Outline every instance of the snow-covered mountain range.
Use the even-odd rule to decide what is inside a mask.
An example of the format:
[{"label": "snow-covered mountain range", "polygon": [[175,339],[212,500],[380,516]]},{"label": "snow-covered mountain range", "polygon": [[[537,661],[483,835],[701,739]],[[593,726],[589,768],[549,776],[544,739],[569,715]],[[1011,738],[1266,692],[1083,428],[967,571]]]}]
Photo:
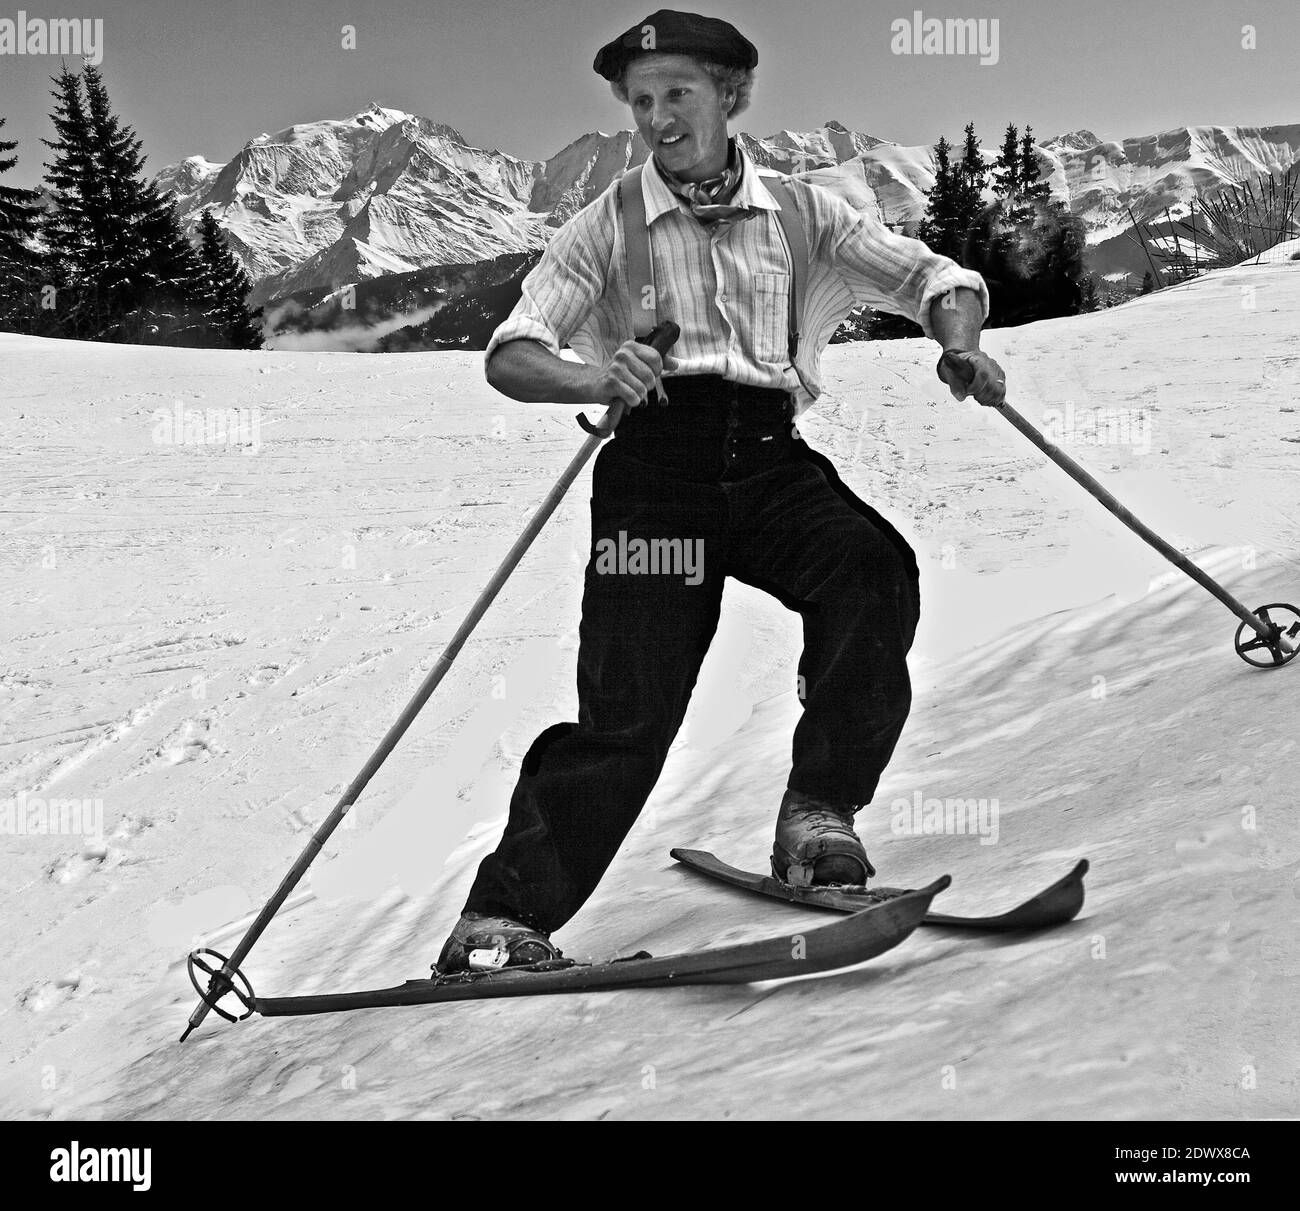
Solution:
[{"label": "snow-covered mountain range", "polygon": [[[634,131],[584,133],[547,160],[527,160],[470,146],[453,127],[374,104],[350,119],[312,122],[255,137],[224,166],[196,155],[162,170],[157,181],[175,194],[183,217],[195,224],[199,208],[211,206],[255,281],[257,302],[294,292],[341,285],[433,266],[468,263],[544,247],[552,232],[632,165],[646,159],[646,146]],[[1167,206],[1176,216],[1199,185],[1285,170],[1300,159],[1300,124],[1263,127],[1192,126],[1112,142],[1080,129],[1040,145],[1040,169],[1054,191],[1082,218],[1096,246],[1129,226],[1129,208],[1139,220],[1159,219]],[[812,132],[783,131],[761,139],[741,132],[737,137],[757,163],[783,171],[807,173],[895,226],[919,220],[934,176],[931,146],[905,147],[831,122]]]}]

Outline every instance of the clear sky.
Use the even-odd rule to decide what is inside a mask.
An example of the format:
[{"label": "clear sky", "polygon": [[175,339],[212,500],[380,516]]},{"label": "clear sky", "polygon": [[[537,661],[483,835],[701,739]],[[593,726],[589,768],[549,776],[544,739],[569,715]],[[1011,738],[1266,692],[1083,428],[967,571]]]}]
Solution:
[{"label": "clear sky", "polygon": [[[193,153],[224,162],[251,138],[298,122],[351,116],[372,101],[450,123],[473,144],[543,159],[583,132],[630,127],[627,113],[590,68],[597,47],[648,14],[648,4],[584,0],[103,0],[83,7],[58,0],[24,0],[29,19],[99,14],[104,20],[103,70],[116,108],[142,138],[151,172]],[[892,20],[911,17],[917,4],[860,0],[714,0],[696,9],[731,20],[760,50],[755,101],[737,125],[755,134],[816,127],[831,118],[883,138],[914,145],[957,136],[971,119],[986,145],[996,145],[1007,122],[1030,123],[1039,138],[1086,126],[1105,138],[1121,138],[1188,124],[1300,123],[1300,1],[1283,0],[985,0],[919,7],[924,16],[998,19],[998,63],[982,66],[975,57],[894,55],[890,48]],[[9,118],[2,135],[20,140],[20,162],[5,183],[33,185],[47,151],[36,139],[50,136],[48,78],[58,68],[57,58],[0,55],[0,115]],[[1257,27],[1257,50],[1241,49],[1241,27]],[[356,26],[358,49],[341,49],[341,29]],[[0,0],[0,18],[17,18],[19,3]]]}]

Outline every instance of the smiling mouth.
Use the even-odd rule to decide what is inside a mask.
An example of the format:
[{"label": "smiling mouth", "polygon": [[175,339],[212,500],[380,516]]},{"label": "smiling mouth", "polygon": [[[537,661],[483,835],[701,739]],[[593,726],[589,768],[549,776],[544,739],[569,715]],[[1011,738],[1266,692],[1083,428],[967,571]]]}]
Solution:
[{"label": "smiling mouth", "polygon": [[674,147],[685,141],[689,137],[685,133],[660,139],[658,144],[662,147]]}]

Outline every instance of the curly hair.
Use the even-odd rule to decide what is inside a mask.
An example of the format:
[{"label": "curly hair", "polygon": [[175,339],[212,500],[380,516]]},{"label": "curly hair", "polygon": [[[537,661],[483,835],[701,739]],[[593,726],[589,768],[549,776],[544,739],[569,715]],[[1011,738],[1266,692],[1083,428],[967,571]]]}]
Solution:
[{"label": "curly hair", "polygon": [[[748,108],[751,98],[755,74],[754,69],[726,66],[711,62],[696,59],[699,65],[719,86],[729,86],[735,89],[736,100],[728,114],[728,118],[734,118]],[[610,82],[611,90],[618,99],[624,103],[629,103],[625,69],[620,77]]]}]

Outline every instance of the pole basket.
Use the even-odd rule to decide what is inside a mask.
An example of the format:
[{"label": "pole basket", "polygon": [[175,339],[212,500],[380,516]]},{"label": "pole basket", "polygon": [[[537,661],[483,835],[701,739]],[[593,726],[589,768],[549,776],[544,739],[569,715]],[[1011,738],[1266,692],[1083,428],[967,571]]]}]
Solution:
[{"label": "pole basket", "polygon": [[[255,996],[250,983],[239,968],[231,967],[228,958],[215,950],[203,948],[190,952],[187,958],[187,967],[190,980],[204,1005],[225,1020],[232,1022],[243,1021],[255,1012]],[[244,1009],[244,1013],[234,1014],[218,1004],[227,996],[233,996]],[[209,977],[206,988],[202,985],[198,974],[199,970]],[[205,960],[204,955],[219,961],[215,968]]]},{"label": "pole basket", "polygon": [[[1267,627],[1269,634],[1267,639],[1243,621],[1239,626],[1234,637],[1234,649],[1242,659],[1255,667],[1266,668],[1280,667],[1295,658],[1300,649],[1300,609],[1293,605],[1282,603],[1274,603],[1257,608],[1254,613]],[[1282,645],[1285,638],[1287,646]]]}]

